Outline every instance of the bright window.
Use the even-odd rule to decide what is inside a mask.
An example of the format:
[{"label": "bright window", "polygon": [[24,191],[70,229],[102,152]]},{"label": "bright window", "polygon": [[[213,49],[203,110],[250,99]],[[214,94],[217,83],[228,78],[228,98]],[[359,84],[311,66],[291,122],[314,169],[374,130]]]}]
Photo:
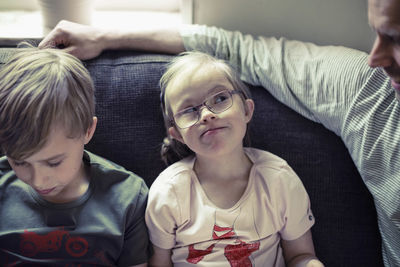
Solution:
[{"label": "bright window", "polygon": [[[180,0],[93,0],[93,5],[96,10],[147,10],[158,11],[175,12],[179,11],[180,7]],[[39,7],[38,0],[0,0],[0,10],[38,10]],[[67,1],[69,0],[62,0]]]},{"label": "bright window", "polygon": [[[192,0],[93,0],[93,10],[91,24],[100,27],[123,28],[133,27],[136,25],[150,25],[154,24],[163,25],[173,25],[183,23],[192,23]],[[40,9],[39,0],[0,0],[0,39],[13,38],[41,38],[47,33],[43,26],[42,14]],[[70,1],[68,0],[53,0],[56,1]]]}]

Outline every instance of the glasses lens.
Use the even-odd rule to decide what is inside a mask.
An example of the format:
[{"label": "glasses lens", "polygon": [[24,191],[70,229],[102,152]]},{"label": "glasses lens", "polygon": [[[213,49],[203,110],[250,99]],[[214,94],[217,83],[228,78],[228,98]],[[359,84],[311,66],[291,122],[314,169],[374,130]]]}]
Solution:
[{"label": "glasses lens", "polygon": [[231,94],[227,91],[223,91],[219,93],[212,96],[208,99],[207,100],[205,104],[210,110],[211,111],[215,113],[220,113],[226,110],[232,106],[232,99]]},{"label": "glasses lens", "polygon": [[[216,113],[220,113],[230,108],[233,104],[231,92],[225,90],[218,93],[207,98],[204,104],[211,112]],[[174,120],[176,125],[180,128],[186,128],[190,127],[195,124],[196,124],[199,119],[200,114],[199,111],[203,105],[200,105],[196,107],[191,107],[183,110],[174,115]]]},{"label": "glasses lens", "polygon": [[182,110],[174,116],[174,118],[175,122],[179,128],[187,128],[193,125],[197,122],[198,118],[198,115],[197,108],[193,107]]}]

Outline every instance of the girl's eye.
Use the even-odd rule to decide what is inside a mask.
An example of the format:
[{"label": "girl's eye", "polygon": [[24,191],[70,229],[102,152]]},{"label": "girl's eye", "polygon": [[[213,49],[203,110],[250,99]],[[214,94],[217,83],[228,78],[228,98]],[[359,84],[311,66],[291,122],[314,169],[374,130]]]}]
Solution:
[{"label": "girl's eye", "polygon": [[189,107],[191,108],[187,108],[178,113],[181,113],[182,115],[195,113],[197,110],[197,108],[195,107]]},{"label": "girl's eye", "polygon": [[56,167],[60,165],[61,163],[61,161],[57,162],[53,162],[55,163],[49,162],[47,163],[49,167]]},{"label": "girl's eye", "polygon": [[216,104],[226,101],[228,98],[228,96],[224,93],[220,94],[218,94],[218,95],[214,97],[213,103]]}]

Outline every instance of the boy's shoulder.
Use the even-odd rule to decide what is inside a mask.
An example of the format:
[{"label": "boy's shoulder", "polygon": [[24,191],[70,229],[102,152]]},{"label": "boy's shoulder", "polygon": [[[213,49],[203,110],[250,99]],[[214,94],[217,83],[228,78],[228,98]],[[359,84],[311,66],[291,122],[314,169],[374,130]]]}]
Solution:
[{"label": "boy's shoulder", "polygon": [[8,161],[6,156],[1,156],[0,159],[0,177],[1,177],[13,171]]},{"label": "boy's shoulder", "polygon": [[97,185],[100,185],[106,189],[106,188],[116,184],[123,184],[130,187],[133,186],[148,189],[144,181],[141,177],[134,173],[115,163],[100,156],[85,150],[83,158],[84,163],[90,168],[90,177],[95,180]]},{"label": "boy's shoulder", "polygon": [[0,171],[12,169],[11,168],[9,164],[6,156],[0,156]]},{"label": "boy's shoulder", "polygon": [[6,156],[1,156],[0,159],[0,181],[4,181],[6,175],[7,176],[12,175],[13,173],[11,166],[10,166]]}]

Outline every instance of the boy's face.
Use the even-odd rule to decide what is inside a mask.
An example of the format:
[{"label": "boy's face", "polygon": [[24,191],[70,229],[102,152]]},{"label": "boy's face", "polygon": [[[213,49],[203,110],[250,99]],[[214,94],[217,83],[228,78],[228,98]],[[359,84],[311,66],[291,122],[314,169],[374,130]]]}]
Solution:
[{"label": "boy's face", "polygon": [[[231,107],[222,112],[217,114],[213,113],[206,107],[201,107],[199,120],[193,125],[187,128],[181,129],[174,127],[169,127],[169,132],[172,137],[186,145],[199,156],[212,157],[217,157],[229,154],[238,149],[242,149],[242,142],[247,129],[247,124],[251,119],[253,111],[253,101],[248,99],[244,104],[239,94],[234,94],[232,97],[233,103]],[[225,90],[232,91],[234,90],[233,86],[222,72],[212,68],[208,68],[204,67],[189,77],[183,79],[179,79],[168,87],[166,94],[166,105],[169,105],[173,114],[176,114],[184,109],[197,106],[203,103],[209,97]],[[247,105],[246,109],[244,105]]]},{"label": "boy's face", "polygon": [[30,186],[45,199],[52,202],[67,202],[77,198],[83,194],[87,190],[89,178],[85,172],[84,165],[82,160],[84,147],[90,140],[94,132],[96,125],[96,118],[94,118],[93,124],[86,134],[76,138],[68,138],[63,127],[53,127],[49,135],[48,140],[44,147],[34,154],[23,160],[8,158],[10,164],[19,179]]}]

